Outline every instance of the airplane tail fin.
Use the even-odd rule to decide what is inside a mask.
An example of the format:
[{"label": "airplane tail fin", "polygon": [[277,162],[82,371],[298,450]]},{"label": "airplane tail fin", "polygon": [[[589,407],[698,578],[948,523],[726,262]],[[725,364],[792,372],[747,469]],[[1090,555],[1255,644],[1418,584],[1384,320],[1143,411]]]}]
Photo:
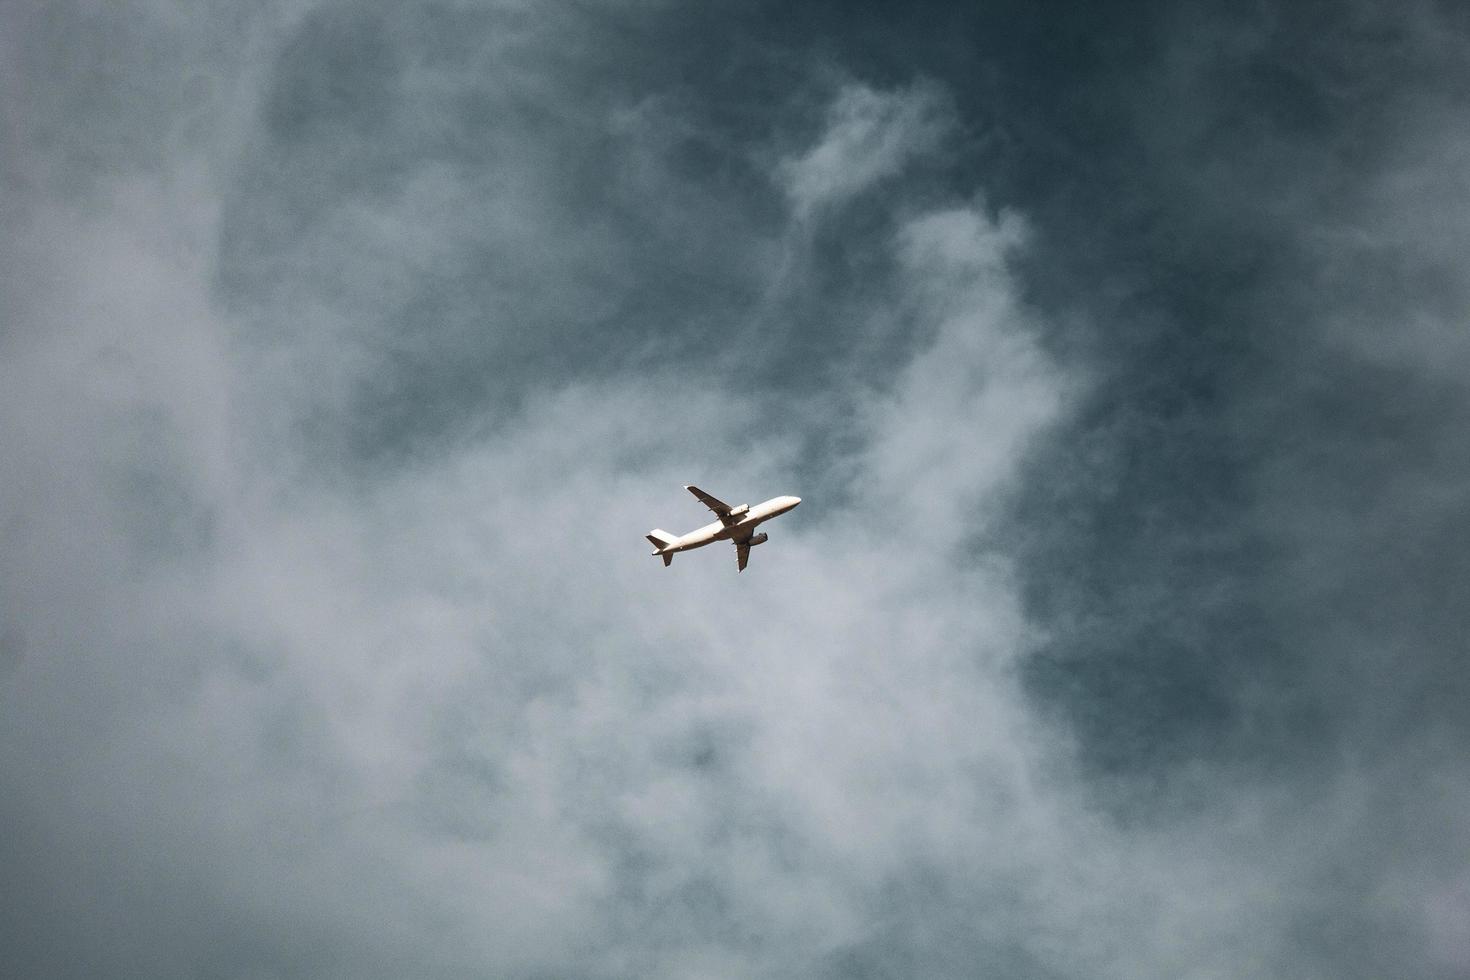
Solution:
[{"label": "airplane tail fin", "polygon": [[673,554],[663,550],[677,541],[676,537],[660,529],[655,529],[645,536],[655,549],[652,554],[662,556],[665,567],[671,565]]}]

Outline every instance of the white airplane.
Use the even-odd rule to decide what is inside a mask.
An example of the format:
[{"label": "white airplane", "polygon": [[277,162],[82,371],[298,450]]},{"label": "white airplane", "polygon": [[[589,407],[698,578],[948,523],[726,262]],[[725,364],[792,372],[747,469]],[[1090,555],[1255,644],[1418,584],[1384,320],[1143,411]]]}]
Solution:
[{"label": "white airplane", "polygon": [[793,496],[778,496],[755,506],[745,505],[732,507],[694,486],[685,486],[689,491],[715,513],[719,520],[681,536],[675,536],[660,529],[654,529],[645,537],[655,548],[653,555],[662,557],[665,567],[670,565],[675,553],[695,549],[719,540],[730,540],[735,544],[739,572],[746,568],[750,549],[769,540],[767,533],[755,533],[755,528],[762,522],[791,510],[801,503],[800,498]]}]

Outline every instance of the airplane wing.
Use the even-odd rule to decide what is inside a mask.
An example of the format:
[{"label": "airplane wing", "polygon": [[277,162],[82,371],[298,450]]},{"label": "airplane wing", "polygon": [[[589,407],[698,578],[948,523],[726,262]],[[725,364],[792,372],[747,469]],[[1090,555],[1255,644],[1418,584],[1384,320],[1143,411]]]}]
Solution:
[{"label": "airplane wing", "polygon": [[742,536],[738,531],[736,536],[731,538],[732,542],[736,546],[738,571],[744,571],[747,565],[753,536],[751,529],[746,529]]},{"label": "airplane wing", "polygon": [[728,519],[732,509],[729,505],[696,487],[691,485],[684,487],[689,491],[719,517],[722,522],[729,523]]}]

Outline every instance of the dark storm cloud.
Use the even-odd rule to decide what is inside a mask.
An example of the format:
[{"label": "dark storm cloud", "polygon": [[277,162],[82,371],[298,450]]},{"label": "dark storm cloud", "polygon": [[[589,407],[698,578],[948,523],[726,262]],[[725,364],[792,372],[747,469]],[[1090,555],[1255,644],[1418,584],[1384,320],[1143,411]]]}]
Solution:
[{"label": "dark storm cloud", "polygon": [[[1465,247],[1467,207],[1457,161],[1466,136],[1443,109],[1464,95],[1465,22],[1452,8],[1418,4],[1408,11],[1372,4],[1265,7],[1248,16],[1196,7],[1180,15],[1160,54],[1112,84],[1131,95],[1131,176],[1105,214],[1109,233],[1089,237],[1129,287],[1093,342],[1108,379],[1051,452],[1038,455],[1023,527],[1057,529],[1035,537],[1027,560],[1034,614],[1059,626],[1053,642],[1026,666],[1034,696],[1073,721],[1102,794],[1133,813],[1156,813],[1162,774],[1172,772],[1190,806],[1219,807],[1221,794],[1264,785],[1294,787],[1272,824],[1276,834],[1320,833],[1303,800],[1353,801],[1331,817],[1333,852],[1297,874],[1316,892],[1296,918],[1303,942],[1286,952],[1292,972],[1315,969],[1338,975],[1451,975],[1464,968],[1464,930],[1451,942],[1424,917],[1463,881],[1460,764],[1467,747],[1462,594],[1466,585],[1463,549],[1470,462],[1460,438],[1470,400],[1463,366],[1465,277],[1452,257]],[[1340,850],[1351,853],[1355,870],[1332,882]]]},{"label": "dark storm cloud", "polygon": [[[724,5],[336,2],[253,6],[36,4],[6,8],[4,312],[0,366],[0,842],[7,874],[0,941],[26,975],[291,976],[1458,976],[1467,969],[1466,593],[1466,233],[1464,16],[1433,4],[1114,4]],[[639,549],[648,525],[701,517],[677,487],[692,481],[741,500],[790,489],[808,500],[737,579],[730,555],[699,552],[666,571]]]},{"label": "dark storm cloud", "polygon": [[[1196,10],[1159,61],[1129,81],[1148,109],[1138,113],[1139,181],[1119,209],[1125,218],[1148,218],[1141,237],[1149,259],[1122,311],[1148,325],[1124,332],[1116,379],[1101,389],[1091,425],[1070,437],[1068,459],[1098,436],[1112,444],[1099,458],[1116,488],[1099,507],[1096,491],[1079,484],[1081,542],[1097,543],[1077,560],[1097,574],[1082,606],[1130,630],[1117,639],[1141,686],[1172,675],[1187,685],[1177,700],[1129,687],[1152,705],[1202,697],[1195,710],[1156,719],[1176,746],[1198,730],[1215,748],[1188,746],[1188,754],[1240,748],[1233,738],[1247,721],[1269,733],[1251,754],[1342,739],[1368,750],[1374,733],[1360,728],[1359,708],[1386,695],[1372,677],[1389,661],[1350,655],[1367,637],[1326,639],[1361,614],[1395,621],[1387,630],[1414,652],[1402,669],[1459,685],[1452,625],[1453,605],[1432,598],[1460,575],[1455,534],[1469,462],[1454,437],[1466,410],[1464,374],[1439,370],[1461,345],[1463,305],[1447,299],[1465,288],[1448,255],[1463,244],[1465,201],[1453,164],[1464,135],[1446,124],[1442,106],[1465,87],[1463,24],[1425,4],[1406,12],[1360,4],[1265,10],[1250,18]],[[1291,690],[1247,720],[1253,705],[1235,695],[1257,685]],[[1066,533],[1051,551],[1078,554],[1079,535]],[[1342,690],[1318,684],[1362,669]],[[1106,614],[1120,604],[1146,618]]]}]

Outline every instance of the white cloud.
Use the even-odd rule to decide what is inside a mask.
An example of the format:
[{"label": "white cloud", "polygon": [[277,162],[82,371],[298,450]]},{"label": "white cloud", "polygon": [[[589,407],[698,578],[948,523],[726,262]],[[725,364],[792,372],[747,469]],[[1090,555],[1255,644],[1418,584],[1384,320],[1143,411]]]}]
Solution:
[{"label": "white cloud", "polygon": [[[6,684],[7,771],[15,778],[38,751],[49,765],[16,788],[23,809],[78,792],[86,805],[59,814],[52,835],[70,843],[101,813],[112,828],[109,846],[85,852],[95,884],[148,877],[137,861],[157,862],[257,928],[327,935],[358,950],[327,973],[423,959],[448,971],[591,967],[616,961],[645,976],[750,969],[754,948],[721,932],[721,917],[776,940],[769,967],[863,939],[874,889],[912,863],[990,847],[975,819],[1026,792],[1014,709],[998,670],[1026,633],[1001,562],[959,562],[944,547],[944,531],[979,497],[1004,485],[1028,435],[1057,411],[1062,376],[1034,349],[1008,291],[1002,251],[1015,236],[967,207],[916,219],[891,245],[904,270],[897,298],[933,321],[935,338],[863,422],[865,481],[850,508],[810,499],[737,578],[729,554],[685,555],[669,571],[643,553],[646,526],[702,519],[678,486],[699,479],[728,494],[792,491],[790,436],[772,432],[757,456],[743,455],[762,414],[754,396],[676,372],[546,385],[513,419],[452,451],[347,492],[307,480],[287,448],[260,442],[258,423],[338,401],[343,376],[271,377],[355,352],[338,314],[311,311],[261,354],[210,298],[219,210],[204,179],[172,176],[111,187],[105,208],[84,219],[48,204],[46,232],[31,238],[30,334],[6,361],[4,443],[27,488],[6,510],[32,543],[7,550],[8,575],[47,587],[7,590],[8,615],[26,630],[30,654]],[[846,91],[819,146],[798,169],[799,208],[857,190],[933,144],[932,97]],[[354,254],[331,257],[391,293],[438,244],[393,215],[405,202],[389,200],[381,212],[357,212]],[[168,536],[139,552],[138,529],[183,516],[200,524],[185,548]],[[461,191],[427,175],[406,185],[432,219]],[[694,902],[660,931],[642,917],[684,901]],[[132,417],[147,431],[120,444],[117,426]],[[137,470],[138,490],[118,489],[117,468]],[[877,154],[839,175],[857,151]],[[38,854],[32,875],[57,874]],[[399,265],[391,241],[413,253]]]},{"label": "white cloud", "polygon": [[783,162],[780,171],[798,214],[807,214],[817,208],[840,203],[899,173],[913,160],[927,156],[937,148],[952,123],[940,89],[922,84],[896,92],[881,92],[860,84],[850,83],[841,87],[828,113],[827,128],[815,145],[800,155]]}]

